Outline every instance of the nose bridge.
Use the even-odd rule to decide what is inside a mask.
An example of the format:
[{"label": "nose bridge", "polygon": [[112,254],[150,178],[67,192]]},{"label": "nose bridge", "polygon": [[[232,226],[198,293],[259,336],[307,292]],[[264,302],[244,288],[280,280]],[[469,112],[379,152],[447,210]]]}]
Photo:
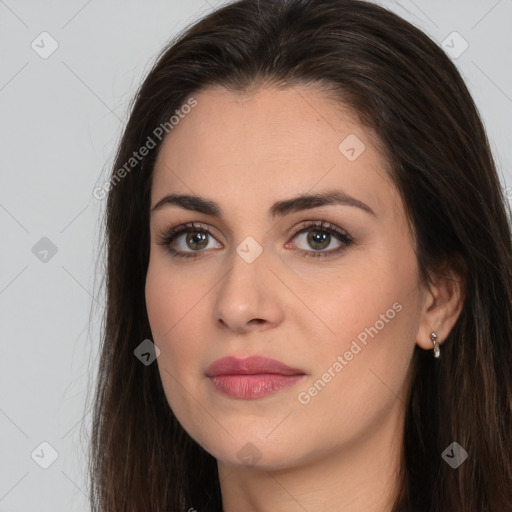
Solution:
[{"label": "nose bridge", "polygon": [[221,287],[223,295],[230,301],[232,301],[231,307],[248,310],[251,309],[256,313],[255,306],[259,300],[258,295],[263,291],[259,289],[262,283],[262,275],[264,272],[267,254],[263,255],[263,247],[252,237],[247,237],[235,247],[230,259],[230,269]]},{"label": "nose bridge", "polygon": [[261,245],[254,238],[249,236],[242,240],[232,253],[229,262],[230,268],[220,284],[217,292],[214,313],[216,322],[220,321],[235,330],[243,330],[251,320],[265,321],[274,324],[281,319],[281,308],[273,287],[269,282],[271,274],[267,268],[268,260],[268,255]]}]

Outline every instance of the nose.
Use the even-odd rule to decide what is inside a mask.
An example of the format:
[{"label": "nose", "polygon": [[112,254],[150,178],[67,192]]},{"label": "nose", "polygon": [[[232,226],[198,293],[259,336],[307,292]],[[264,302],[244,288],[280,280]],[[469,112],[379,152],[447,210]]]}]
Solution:
[{"label": "nose", "polygon": [[249,262],[234,251],[230,260],[231,267],[218,286],[213,310],[214,320],[221,329],[228,329],[237,333],[247,332],[251,330],[265,330],[275,327],[281,323],[284,317],[282,297],[286,290],[271,270],[272,264],[264,251],[253,261]]}]

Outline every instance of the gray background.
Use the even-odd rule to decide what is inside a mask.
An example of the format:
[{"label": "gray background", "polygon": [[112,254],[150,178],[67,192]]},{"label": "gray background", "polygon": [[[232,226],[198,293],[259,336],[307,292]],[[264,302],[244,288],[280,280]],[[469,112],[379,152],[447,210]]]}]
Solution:
[{"label": "gray background", "polygon": [[[51,512],[89,510],[86,486],[86,452],[90,415],[85,407],[88,390],[93,385],[98,353],[99,317],[104,301],[100,286],[100,266],[96,269],[101,231],[100,218],[106,201],[96,200],[91,191],[105,182],[127,114],[128,103],[162,46],[180,29],[225,1],[203,0],[102,1],[30,1],[0,0],[0,223],[2,238],[0,273],[0,313],[2,333],[0,348],[0,512],[29,511]],[[512,38],[510,32],[512,0],[415,0],[379,2],[426,31],[436,42],[453,46],[452,52],[461,53],[467,40],[468,49],[453,58],[471,91],[484,120],[504,186],[512,201],[512,151],[510,141],[510,117],[512,113]],[[47,442],[59,454],[53,462],[52,449],[40,443]],[[49,56],[44,54],[52,49],[55,40],[59,47]]]}]

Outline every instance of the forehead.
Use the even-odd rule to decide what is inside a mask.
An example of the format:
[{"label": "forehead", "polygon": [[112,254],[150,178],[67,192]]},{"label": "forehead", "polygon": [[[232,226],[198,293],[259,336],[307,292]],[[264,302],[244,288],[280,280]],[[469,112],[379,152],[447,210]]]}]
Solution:
[{"label": "forehead", "polygon": [[162,144],[154,170],[152,192],[152,205],[163,192],[195,193],[206,196],[227,197],[257,196],[263,198],[273,194],[277,197],[302,193],[313,188],[318,191],[323,187],[341,187],[348,193],[362,193],[369,202],[380,203],[373,187],[380,181],[388,179],[384,170],[385,162],[377,150],[373,133],[361,125],[354,114],[339,102],[333,100],[318,88],[302,86],[284,88],[262,87],[247,93],[236,93],[220,87],[210,88],[192,95],[197,102],[196,106],[175,125]]}]

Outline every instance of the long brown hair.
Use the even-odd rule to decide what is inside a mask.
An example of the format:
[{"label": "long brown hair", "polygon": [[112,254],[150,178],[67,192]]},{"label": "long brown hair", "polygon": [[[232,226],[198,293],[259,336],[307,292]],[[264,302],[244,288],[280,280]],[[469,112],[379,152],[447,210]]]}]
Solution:
[{"label": "long brown hair", "polygon": [[[465,298],[462,312],[444,344],[440,361],[416,345],[412,363],[413,377],[407,406],[400,488],[393,512],[417,511],[421,504],[430,512],[510,512],[512,508],[512,254],[510,215],[480,116],[460,73],[438,45],[417,28],[381,6],[358,0],[239,0],[214,11],[179,35],[164,49],[136,94],[112,171],[106,207],[106,305],[94,402],[90,455],[90,496],[94,512],[222,510],[216,460],[188,436],[176,419],[165,397],[156,363],[146,366],[134,356],[134,350],[143,340],[152,338],[145,305],[145,279],[150,256],[149,215],[152,170],[163,137],[154,135],[159,125],[172,135],[169,119],[198,91],[217,84],[234,91],[244,91],[264,83],[282,87],[318,83],[359,116],[360,122],[377,133],[391,178],[401,196],[411,226],[421,278],[425,284],[446,262],[464,278]],[[467,451],[468,459],[454,470],[440,455],[454,441]],[[134,151],[148,144],[149,136],[155,145],[143,159],[131,160]]]}]

